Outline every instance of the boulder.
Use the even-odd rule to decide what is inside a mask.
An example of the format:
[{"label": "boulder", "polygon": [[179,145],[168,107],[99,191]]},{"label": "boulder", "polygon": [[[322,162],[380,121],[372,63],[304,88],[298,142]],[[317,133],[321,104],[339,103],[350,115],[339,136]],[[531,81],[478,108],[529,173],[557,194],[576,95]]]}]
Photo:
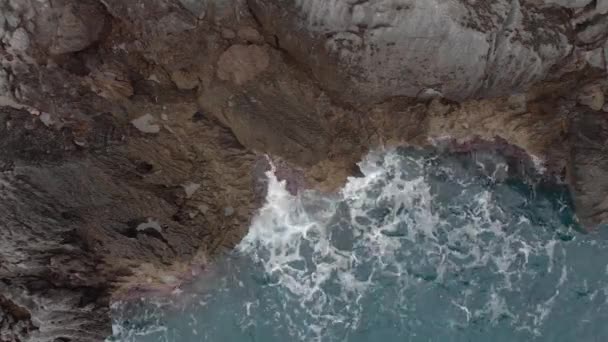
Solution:
[{"label": "boulder", "polygon": [[60,54],[76,52],[83,50],[90,46],[99,40],[102,32],[106,26],[107,22],[107,17],[102,5],[98,2],[93,0],[85,0],[83,1],[59,1],[59,9],[55,9],[57,18],[49,22],[54,28],[55,33],[50,43],[49,50],[51,54]]}]

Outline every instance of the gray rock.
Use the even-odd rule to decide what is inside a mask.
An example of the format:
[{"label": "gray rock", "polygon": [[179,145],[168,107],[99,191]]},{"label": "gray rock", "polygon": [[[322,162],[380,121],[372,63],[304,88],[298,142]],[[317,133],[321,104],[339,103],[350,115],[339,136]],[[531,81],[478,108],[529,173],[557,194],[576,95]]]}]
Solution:
[{"label": "gray rock", "polygon": [[581,224],[588,229],[592,229],[600,224],[608,222],[608,178],[606,174],[608,167],[608,122],[605,117],[605,113],[589,111],[579,112],[571,123],[569,142],[571,150],[569,166],[570,187],[573,195],[576,212]]},{"label": "gray rock", "polygon": [[605,17],[600,17],[584,26],[582,30],[577,33],[577,39],[580,43],[585,44],[593,44],[597,42],[605,42],[608,35],[608,16],[603,16]]},{"label": "gray rock", "polygon": [[207,5],[207,0],[179,0],[180,3],[189,11],[198,18],[201,19],[205,17],[206,11],[208,4]]},{"label": "gray rock", "polygon": [[578,102],[581,104],[586,106],[595,111],[599,111],[603,108],[605,101],[605,96],[601,86],[598,84],[594,84],[583,87],[578,95]]},{"label": "gray rock", "polygon": [[12,32],[10,37],[7,42],[11,50],[17,53],[25,53],[30,46],[30,38],[26,30],[22,28],[19,28]]},{"label": "gray rock", "polygon": [[0,38],[1,40],[6,31],[5,24],[6,26],[6,19],[4,13],[0,13]]},{"label": "gray rock", "polygon": [[94,43],[98,40],[106,24],[106,18],[103,9],[98,2],[89,0],[74,2],[62,2],[65,4],[57,10],[58,19],[49,23],[54,26],[54,34],[49,50],[52,54],[61,54],[80,51],[85,49]]},{"label": "gray rock", "polygon": [[557,5],[568,8],[582,8],[586,6],[592,2],[594,0],[538,0],[537,3],[542,3],[548,5]]},{"label": "gray rock", "polygon": [[328,1],[322,0],[291,1],[283,0],[249,0],[251,8],[267,32],[277,37],[280,47],[287,51],[300,62],[310,67],[323,86],[349,102],[375,102],[396,96],[416,97],[423,89],[433,89],[450,99],[461,100],[475,97],[494,96],[522,90],[547,77],[550,68],[562,62],[572,50],[565,24],[568,19],[564,13],[538,8],[519,1],[497,0],[478,2],[459,0],[440,1],[374,0],[353,2],[345,0]]},{"label": "gray rock", "polygon": [[0,96],[4,96],[9,95],[9,86],[8,75],[6,71],[2,68],[0,68]]},{"label": "gray rock", "polygon": [[150,114],[145,114],[133,120],[132,119],[131,124],[140,131],[144,133],[155,134],[160,132],[160,125],[156,124],[156,118]]},{"label": "gray rock", "polygon": [[584,56],[585,60],[590,66],[607,71],[608,69],[608,41],[606,45],[589,51],[584,52]]},{"label": "gray rock", "polygon": [[[0,340],[45,341],[100,341],[111,332],[107,306],[112,285],[120,281],[127,288],[140,285],[138,272],[128,281],[124,277],[144,263],[154,264],[153,274],[173,262],[186,262],[203,247],[234,246],[246,230],[247,222],[262,199],[263,183],[251,178],[257,151],[294,164],[281,170],[292,193],[314,181],[334,190],[352,171],[352,165],[371,145],[402,143],[424,138],[427,131],[442,132],[443,126],[429,119],[430,114],[466,137],[472,132],[483,132],[487,138],[503,135],[515,144],[538,145],[539,156],[547,156],[547,170],[559,170],[568,159],[578,213],[585,223],[607,222],[606,186],[606,114],[591,110],[575,116],[569,146],[562,142],[556,117],[571,111],[580,83],[557,79],[559,95],[543,97],[522,90],[568,67],[574,79],[599,78],[608,51],[602,47],[604,13],[608,12],[608,1],[499,0],[52,0],[0,0],[0,38],[7,53],[0,53]],[[457,104],[439,98],[459,99],[519,93],[504,104],[511,119],[502,121],[501,99]],[[598,96],[578,97],[580,102],[599,109]],[[432,105],[397,97],[376,106],[376,103],[395,96],[416,97]],[[173,134],[135,134],[132,125],[147,133],[159,133],[163,126]],[[188,180],[204,181],[205,191],[198,191]],[[18,102],[30,112],[2,108]],[[571,106],[555,106],[555,98],[567,98]],[[248,2],[263,27],[258,25],[244,4]],[[138,227],[139,218],[155,217]],[[549,144],[557,157],[544,152]],[[598,68],[584,68],[584,60]]]}]

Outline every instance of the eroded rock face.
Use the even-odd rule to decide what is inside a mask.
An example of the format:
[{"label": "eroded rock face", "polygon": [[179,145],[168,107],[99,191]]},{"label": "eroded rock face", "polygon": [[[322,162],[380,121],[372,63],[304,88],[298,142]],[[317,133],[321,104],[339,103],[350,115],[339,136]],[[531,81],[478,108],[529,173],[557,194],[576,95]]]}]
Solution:
[{"label": "eroded rock face", "polygon": [[251,0],[252,8],[268,34],[278,38],[278,44],[301,62],[309,67],[326,88],[349,102],[365,101],[378,102],[394,96],[418,97],[431,92],[450,99],[459,100],[482,96],[496,96],[524,90],[534,83],[546,78],[550,69],[564,62],[574,48],[568,38],[570,29],[566,12],[558,9],[542,9],[517,1],[494,0],[481,2],[456,0],[446,1],[406,1],[400,0],[342,1],[308,0],[304,1]]},{"label": "eroded rock face", "polygon": [[477,1],[317,0],[85,0],[0,0],[0,197],[0,278],[0,340],[41,341],[99,341],[109,333],[108,304],[112,295],[123,298],[149,290],[169,292],[205,268],[207,260],[240,241],[264,193],[263,173],[267,168],[267,153],[293,192],[308,186],[332,192],[357,170],[355,164],[370,148],[403,144],[428,144],[430,139],[449,137],[465,145],[469,139],[506,141],[543,160],[548,175],[570,183],[581,220],[589,227],[608,221],[608,210],[603,197],[608,188],[608,165],[604,161],[607,83],[608,43],[604,28],[608,10],[608,1],[508,0]]},{"label": "eroded rock face", "polygon": [[599,224],[608,222],[608,184],[605,171],[608,166],[608,124],[607,113],[594,111],[588,108],[578,108],[578,114],[573,120],[570,129],[570,137],[571,145],[569,163],[570,186],[574,196],[577,215],[584,225],[588,227],[593,227]]},{"label": "eroded rock face", "polygon": [[[213,125],[207,117],[193,122],[197,107],[180,97],[177,103],[164,102],[163,107],[146,106],[144,110],[162,123],[162,130],[152,136],[102,113],[94,117],[87,133],[78,137],[78,127],[66,127],[60,130],[50,128],[27,112],[2,110],[1,125],[2,129],[0,191],[3,200],[0,206],[0,241],[0,291],[10,305],[21,307],[29,316],[25,323],[6,322],[18,332],[23,324],[30,328],[20,337],[24,340],[47,341],[62,338],[77,341],[99,341],[109,334],[108,304],[112,293],[127,293],[134,288],[153,288],[170,291],[184,281],[183,276],[205,267],[205,257],[232,246],[238,241],[255,206],[250,174],[255,157],[243,148],[229,131]],[[154,221],[157,231],[141,225]],[[235,208],[229,218],[224,213],[227,207]]]},{"label": "eroded rock face", "polygon": [[234,82],[237,85],[242,85],[249,81],[254,80],[257,76],[268,68],[270,59],[268,53],[264,48],[254,45],[233,45],[221,55],[218,64],[218,70],[217,75],[221,80]]}]

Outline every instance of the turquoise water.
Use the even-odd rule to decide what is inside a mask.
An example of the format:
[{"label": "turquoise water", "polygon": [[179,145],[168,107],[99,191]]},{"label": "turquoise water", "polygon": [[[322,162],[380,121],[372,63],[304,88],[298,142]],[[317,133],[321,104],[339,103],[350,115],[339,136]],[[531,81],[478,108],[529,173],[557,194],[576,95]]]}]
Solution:
[{"label": "turquoise water", "polygon": [[264,342],[303,341],[608,341],[608,229],[590,234],[577,232],[568,193],[563,186],[532,180],[536,177],[494,151],[459,154],[404,148],[370,154],[360,165],[364,177],[351,179],[340,193],[332,196],[308,192],[293,197],[269,172],[269,190],[266,204],[254,220],[248,234],[234,252],[217,261],[198,279],[170,297],[144,298],[127,303],[116,303],[113,308],[114,334],[109,341],[260,341]]}]

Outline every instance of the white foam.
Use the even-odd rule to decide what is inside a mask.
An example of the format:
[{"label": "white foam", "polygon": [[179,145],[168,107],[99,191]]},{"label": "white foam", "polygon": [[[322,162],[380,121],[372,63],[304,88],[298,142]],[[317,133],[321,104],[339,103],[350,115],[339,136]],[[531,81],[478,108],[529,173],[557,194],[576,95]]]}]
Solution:
[{"label": "white foam", "polygon": [[[286,190],[286,183],[275,178],[273,166],[268,173],[268,192],[265,204],[254,218],[248,233],[237,247],[237,252],[245,260],[254,262],[255,275],[264,272],[265,289],[280,297],[280,308],[274,311],[272,320],[279,322],[295,340],[321,341],[333,331],[355,330],[372,314],[379,310],[373,305],[383,305],[380,309],[393,310],[405,326],[426,312],[416,307],[418,301],[433,304],[431,318],[458,329],[484,321],[490,325],[511,324],[514,330],[540,335],[557,301],[561,289],[568,281],[568,268],[564,263],[566,254],[563,241],[555,238],[555,232],[538,225],[539,219],[533,210],[516,210],[505,204],[513,196],[528,196],[500,183],[503,179],[494,172],[483,172],[470,165],[479,159],[459,164],[457,159],[451,160],[410,149],[407,154],[399,150],[372,151],[359,165],[364,177],[350,178],[339,194],[325,195],[308,190],[293,196]],[[257,296],[239,303],[242,327],[255,324],[258,313],[269,305]],[[232,285],[236,291],[250,291],[247,276],[240,273]],[[537,281],[547,282],[544,294],[530,301],[529,293]],[[483,167],[500,166],[501,158],[481,156]],[[382,299],[388,290],[391,297]],[[528,203],[525,197],[520,203]]]},{"label": "white foam", "polygon": [[[465,189],[473,181],[464,179],[455,182],[464,187],[459,196],[470,199],[455,205],[461,205],[459,217],[463,222],[455,229],[437,214],[433,206],[435,200],[428,182],[428,160],[418,157],[405,157],[394,150],[371,152],[359,165],[364,177],[350,179],[337,197],[328,197],[309,192],[295,197],[285,189],[285,183],[277,180],[272,171],[267,173],[269,181],[267,202],[255,218],[248,234],[237,249],[242,253],[252,255],[279,286],[284,288],[299,301],[313,324],[324,329],[329,325],[328,321],[337,322],[353,319],[363,308],[357,306],[358,300],[372,290],[378,277],[391,277],[403,284],[420,284],[433,279],[440,282],[445,278],[465,269],[482,268],[495,269],[501,280],[496,282],[494,291],[485,306],[477,309],[476,313],[489,316],[493,322],[503,316],[515,317],[502,296],[502,291],[517,291],[513,284],[527,273],[530,256],[545,252],[550,258],[549,273],[553,266],[553,251],[556,241],[546,244],[539,240],[525,241],[517,231],[508,230],[509,225],[530,229],[530,220],[523,216],[510,219],[497,203],[491,191],[482,189],[470,190]],[[340,299],[349,304],[352,317],[347,317],[331,309]],[[331,219],[338,215],[344,226],[340,228]],[[440,234],[446,234],[447,241],[438,241]],[[380,218],[374,216],[378,210],[384,211]],[[455,304],[464,311],[466,303]],[[332,286],[340,289],[327,292]],[[495,172],[488,175],[489,180],[495,176]],[[347,211],[338,213],[346,205]],[[341,247],[340,243],[348,243],[347,247]],[[448,245],[461,246],[451,249]],[[397,301],[408,301],[398,297]]]}]

